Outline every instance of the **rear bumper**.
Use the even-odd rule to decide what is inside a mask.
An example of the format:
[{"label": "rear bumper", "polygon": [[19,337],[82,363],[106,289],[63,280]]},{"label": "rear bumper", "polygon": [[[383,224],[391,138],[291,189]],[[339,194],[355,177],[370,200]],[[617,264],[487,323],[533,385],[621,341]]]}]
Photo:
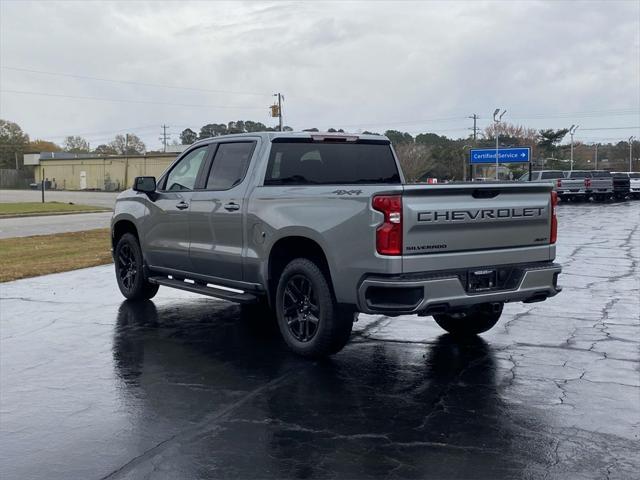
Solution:
[{"label": "rear bumper", "polygon": [[587,195],[592,192],[590,191],[592,190],[585,189],[579,188],[581,189],[558,189],[556,193],[560,196],[571,195]]},{"label": "rear bumper", "polygon": [[416,313],[425,314],[442,313],[464,307],[482,303],[523,301],[528,302],[542,301],[559,293],[561,289],[557,284],[558,275],[561,271],[561,265],[550,262],[543,262],[534,264],[488,267],[489,268],[510,268],[517,273],[505,288],[470,294],[465,288],[465,271],[461,270],[426,273],[421,276],[416,274],[389,276],[367,276],[360,283],[358,289],[358,309],[365,313],[394,315]]}]

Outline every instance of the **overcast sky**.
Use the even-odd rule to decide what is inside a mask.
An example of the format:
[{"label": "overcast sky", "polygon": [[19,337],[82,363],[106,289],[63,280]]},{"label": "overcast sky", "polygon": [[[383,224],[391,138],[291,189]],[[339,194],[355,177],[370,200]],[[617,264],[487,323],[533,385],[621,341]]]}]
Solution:
[{"label": "overcast sky", "polygon": [[429,131],[457,138],[466,136],[473,122],[466,117],[474,113],[480,115],[479,127],[487,126],[495,107],[506,108],[505,121],[537,128],[581,125],[575,138],[588,143],[640,137],[640,0],[622,1],[380,2],[107,2],[1,1],[0,14],[0,118],[18,122],[31,137],[61,142],[64,135],[83,134],[94,147],[125,131],[137,133],[151,148],[158,148],[162,123],[169,125],[174,139],[187,126],[197,131],[202,124],[244,119],[274,125],[267,108],[274,92],[283,92],[285,123],[296,129],[342,127],[349,131],[397,129],[414,133]]}]

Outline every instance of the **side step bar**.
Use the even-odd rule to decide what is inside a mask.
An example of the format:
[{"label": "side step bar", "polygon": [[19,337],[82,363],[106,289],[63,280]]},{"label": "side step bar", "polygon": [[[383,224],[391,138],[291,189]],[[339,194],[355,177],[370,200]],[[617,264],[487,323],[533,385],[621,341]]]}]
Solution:
[{"label": "side step bar", "polygon": [[162,276],[153,276],[148,278],[148,282],[160,285],[214,297],[238,303],[256,303],[260,300],[259,297],[250,293],[229,291],[221,288],[210,287],[203,283],[191,283],[176,279],[172,279]]}]

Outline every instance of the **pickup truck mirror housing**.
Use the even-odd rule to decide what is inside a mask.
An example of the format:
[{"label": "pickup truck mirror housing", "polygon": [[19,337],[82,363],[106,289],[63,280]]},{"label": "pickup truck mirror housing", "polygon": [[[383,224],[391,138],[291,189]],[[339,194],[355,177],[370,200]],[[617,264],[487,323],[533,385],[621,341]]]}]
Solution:
[{"label": "pickup truck mirror housing", "polygon": [[134,179],[133,190],[136,191],[148,194],[156,192],[156,181],[155,177],[151,176],[141,176]]}]

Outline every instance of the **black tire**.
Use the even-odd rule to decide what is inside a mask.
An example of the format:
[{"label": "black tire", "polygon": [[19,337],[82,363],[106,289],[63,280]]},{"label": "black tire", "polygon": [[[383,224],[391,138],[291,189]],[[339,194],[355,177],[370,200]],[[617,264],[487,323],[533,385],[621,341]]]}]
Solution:
[{"label": "black tire", "polygon": [[319,267],[311,260],[304,258],[298,258],[293,260],[286,266],[279,279],[276,294],[276,313],[279,329],[288,347],[297,354],[308,357],[323,357],[340,351],[349,340],[353,323],[353,313],[338,307],[335,301],[327,279]]},{"label": "black tire", "polygon": [[503,308],[503,303],[498,304],[483,304],[471,307],[467,310],[459,313],[434,315],[435,322],[442,328],[453,335],[460,336],[476,335],[487,331],[493,327],[498,321],[501,315]]},{"label": "black tire", "polygon": [[114,259],[117,282],[120,290],[124,297],[130,300],[144,300],[153,298],[157,293],[159,286],[148,282],[144,275],[142,251],[136,237],[130,233],[124,233],[117,243],[114,254]]}]

